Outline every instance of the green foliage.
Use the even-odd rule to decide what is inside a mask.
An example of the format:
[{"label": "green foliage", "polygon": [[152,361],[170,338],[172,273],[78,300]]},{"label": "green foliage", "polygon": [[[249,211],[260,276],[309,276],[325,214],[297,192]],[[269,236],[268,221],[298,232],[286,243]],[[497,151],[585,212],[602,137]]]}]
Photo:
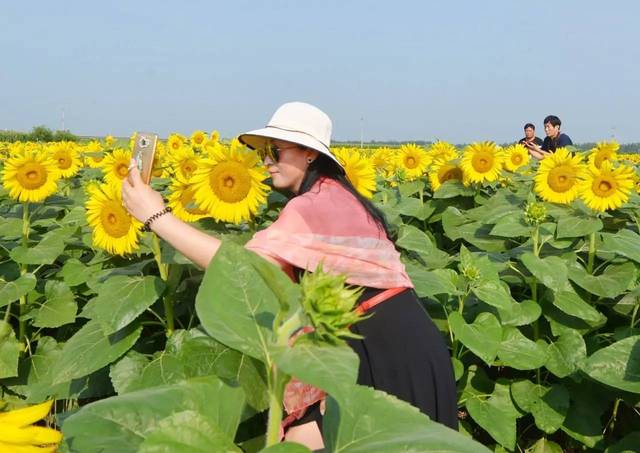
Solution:
[{"label": "green foliage", "polygon": [[28,133],[6,130],[0,130],[0,142],[47,142],[70,141],[77,142],[80,138],[66,130],[60,130],[54,131],[44,126],[36,126]]}]

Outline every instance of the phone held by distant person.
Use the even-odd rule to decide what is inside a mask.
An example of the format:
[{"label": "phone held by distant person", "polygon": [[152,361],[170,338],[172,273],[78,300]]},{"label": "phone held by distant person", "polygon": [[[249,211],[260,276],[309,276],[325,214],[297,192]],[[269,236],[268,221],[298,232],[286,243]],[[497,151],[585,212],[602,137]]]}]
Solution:
[{"label": "phone held by distant person", "polygon": [[133,157],[140,173],[141,177],[145,184],[149,184],[151,177],[155,152],[158,138],[157,134],[142,132],[138,132],[135,138],[133,152]]}]

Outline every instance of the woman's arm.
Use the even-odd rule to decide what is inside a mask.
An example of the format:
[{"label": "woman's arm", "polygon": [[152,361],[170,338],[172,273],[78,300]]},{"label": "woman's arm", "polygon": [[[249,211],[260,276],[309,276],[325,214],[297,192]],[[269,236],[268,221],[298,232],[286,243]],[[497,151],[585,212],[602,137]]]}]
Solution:
[{"label": "woman's arm", "polygon": [[[160,237],[166,241],[195,264],[205,269],[220,247],[221,241],[212,236],[197,229],[168,213],[158,218],[151,223],[151,229]],[[133,165],[129,172],[129,176],[123,181],[122,192],[123,204],[130,214],[143,223],[152,215],[164,209],[164,202],[162,196],[142,181],[137,167]]]}]

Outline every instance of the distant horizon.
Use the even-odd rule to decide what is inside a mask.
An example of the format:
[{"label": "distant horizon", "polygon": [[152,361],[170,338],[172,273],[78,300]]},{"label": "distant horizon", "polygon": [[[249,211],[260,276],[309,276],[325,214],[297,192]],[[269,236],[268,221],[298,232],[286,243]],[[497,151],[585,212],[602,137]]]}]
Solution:
[{"label": "distant horizon", "polygon": [[[412,143],[421,144],[428,144],[435,143],[435,141],[423,140],[392,140],[376,140],[362,141],[362,145],[371,144],[408,144]],[[102,135],[85,135],[77,134],[67,129],[65,132],[69,132],[82,140],[89,139],[104,139],[107,135],[111,135],[118,140],[128,140],[131,136],[118,136],[110,134]],[[359,145],[361,140],[350,140],[332,139],[332,145],[339,144],[348,144]],[[600,142],[610,141],[613,139],[604,139],[595,141],[576,142],[575,144],[577,147],[594,144]],[[456,146],[464,145],[475,142],[486,141],[488,140],[475,140],[468,142],[456,142],[446,141]],[[503,144],[516,143],[520,138],[509,141],[503,141],[489,140],[499,145]],[[615,140],[621,146],[640,145],[640,141],[634,142],[622,142]],[[230,137],[220,136],[221,141],[230,141],[237,137]],[[187,133],[175,132],[188,137],[194,130]],[[168,136],[159,136],[159,140],[167,140]],[[25,133],[30,131],[10,131],[13,132]],[[0,132],[6,132],[10,130],[0,129]],[[214,131],[203,131],[208,134]],[[51,131],[56,132],[56,130]]]}]

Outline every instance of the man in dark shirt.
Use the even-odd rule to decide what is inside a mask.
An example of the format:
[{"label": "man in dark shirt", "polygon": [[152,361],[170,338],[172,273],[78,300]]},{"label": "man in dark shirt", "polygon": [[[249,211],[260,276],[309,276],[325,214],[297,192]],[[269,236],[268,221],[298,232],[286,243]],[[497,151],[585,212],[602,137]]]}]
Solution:
[{"label": "man in dark shirt", "polygon": [[557,148],[568,146],[573,144],[570,138],[565,134],[560,132],[561,121],[557,116],[549,115],[544,120],[544,125],[546,136],[541,147],[532,143],[524,145],[529,149],[530,154],[537,159],[542,159],[548,155],[555,152]]},{"label": "man in dark shirt", "polygon": [[539,146],[543,146],[543,141],[535,135],[535,127],[532,123],[528,123],[524,125],[524,129],[525,137],[520,139],[518,143],[527,146],[527,143],[534,143]]}]

